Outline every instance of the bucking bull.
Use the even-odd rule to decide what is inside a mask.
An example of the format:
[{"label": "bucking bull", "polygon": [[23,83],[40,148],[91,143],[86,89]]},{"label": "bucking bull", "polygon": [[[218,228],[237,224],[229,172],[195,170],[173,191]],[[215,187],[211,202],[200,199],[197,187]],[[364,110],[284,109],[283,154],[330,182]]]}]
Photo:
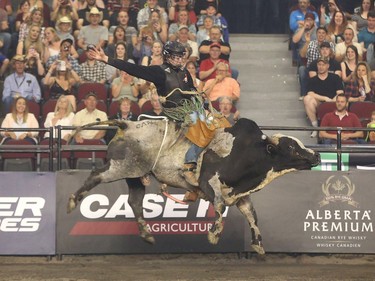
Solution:
[{"label": "bucking bull", "polygon": [[168,120],[146,120],[134,122],[128,121],[114,121],[119,128],[116,137],[108,146],[106,165],[93,171],[79,190],[70,196],[67,211],[71,212],[89,191],[99,184],[125,179],[129,187],[129,203],[133,210],[139,227],[140,235],[146,242],[154,243],[155,241],[144,220],[142,204],[145,193],[145,187],[139,178],[151,172],[159,182],[171,186],[197,192],[201,198],[209,201],[213,204],[215,212],[215,221],[208,233],[208,239],[210,243],[217,244],[223,228],[222,215],[226,206],[236,206],[245,217],[250,225],[252,238],[251,247],[260,254],[264,254],[261,235],[257,223],[256,213],[250,198],[251,193],[258,191],[274,179],[284,174],[297,170],[310,169],[320,163],[320,155],[307,148],[296,138],[278,134],[268,137],[261,131],[255,122],[247,119],[240,119],[233,127],[218,129],[212,141],[201,155],[198,163],[199,189],[188,184],[181,175],[181,168],[184,163],[184,156],[191,144],[184,136],[184,129],[176,123]]}]

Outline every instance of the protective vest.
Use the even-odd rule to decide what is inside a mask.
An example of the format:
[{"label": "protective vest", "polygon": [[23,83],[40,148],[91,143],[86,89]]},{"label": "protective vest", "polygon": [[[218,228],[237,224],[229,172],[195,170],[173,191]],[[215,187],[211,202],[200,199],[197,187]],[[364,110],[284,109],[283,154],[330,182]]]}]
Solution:
[{"label": "protective vest", "polygon": [[[194,87],[191,80],[190,75],[186,69],[174,69],[165,64],[161,65],[161,67],[164,71],[166,75],[165,85],[165,89],[157,89],[159,94],[159,95],[166,96],[174,89],[179,88],[185,90],[191,91]],[[180,104],[183,99],[190,99],[191,95],[184,95],[179,91],[175,91],[172,95],[167,98],[167,102],[163,105],[166,107],[175,107]]]}]

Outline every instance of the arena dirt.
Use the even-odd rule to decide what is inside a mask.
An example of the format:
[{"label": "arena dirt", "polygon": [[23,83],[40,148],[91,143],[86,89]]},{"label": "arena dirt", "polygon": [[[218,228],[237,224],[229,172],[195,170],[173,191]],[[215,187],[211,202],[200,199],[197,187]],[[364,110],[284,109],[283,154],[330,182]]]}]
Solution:
[{"label": "arena dirt", "polygon": [[306,280],[328,280],[332,281],[339,280],[375,280],[375,255],[310,255],[268,254],[261,258],[254,254],[249,256],[234,254],[187,254],[181,255],[172,254],[168,255],[147,255],[63,256],[61,260],[57,257],[48,258],[44,257],[14,257],[4,256],[0,257],[0,280],[51,281],[126,280],[178,280],[182,281],[189,280],[279,280],[297,281]]}]

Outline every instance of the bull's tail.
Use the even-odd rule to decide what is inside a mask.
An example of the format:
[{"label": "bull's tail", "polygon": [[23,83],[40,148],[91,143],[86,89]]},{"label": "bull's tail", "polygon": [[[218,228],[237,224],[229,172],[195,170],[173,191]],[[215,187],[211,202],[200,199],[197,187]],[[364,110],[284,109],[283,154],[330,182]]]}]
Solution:
[{"label": "bull's tail", "polygon": [[75,135],[85,129],[96,126],[104,126],[102,125],[111,126],[115,126],[122,130],[125,130],[127,127],[126,123],[124,121],[120,120],[105,120],[107,121],[102,121],[94,122],[78,127],[77,128],[73,133],[68,140],[68,144],[71,140],[72,139],[74,139]]}]

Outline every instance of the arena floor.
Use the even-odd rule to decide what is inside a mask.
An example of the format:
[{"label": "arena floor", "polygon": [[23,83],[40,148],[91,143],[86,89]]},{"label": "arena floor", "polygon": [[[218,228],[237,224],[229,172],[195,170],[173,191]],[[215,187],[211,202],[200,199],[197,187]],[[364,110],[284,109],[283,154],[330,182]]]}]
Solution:
[{"label": "arena floor", "polygon": [[178,280],[182,281],[189,280],[273,280],[300,280],[341,280],[375,280],[375,255],[303,255],[269,254],[261,258],[255,255],[239,258],[237,254],[216,254],[202,255],[194,254],[170,255],[160,255],[88,256],[63,256],[61,261],[54,257],[50,260],[45,257],[0,257],[0,280],[55,281],[122,280]]}]

